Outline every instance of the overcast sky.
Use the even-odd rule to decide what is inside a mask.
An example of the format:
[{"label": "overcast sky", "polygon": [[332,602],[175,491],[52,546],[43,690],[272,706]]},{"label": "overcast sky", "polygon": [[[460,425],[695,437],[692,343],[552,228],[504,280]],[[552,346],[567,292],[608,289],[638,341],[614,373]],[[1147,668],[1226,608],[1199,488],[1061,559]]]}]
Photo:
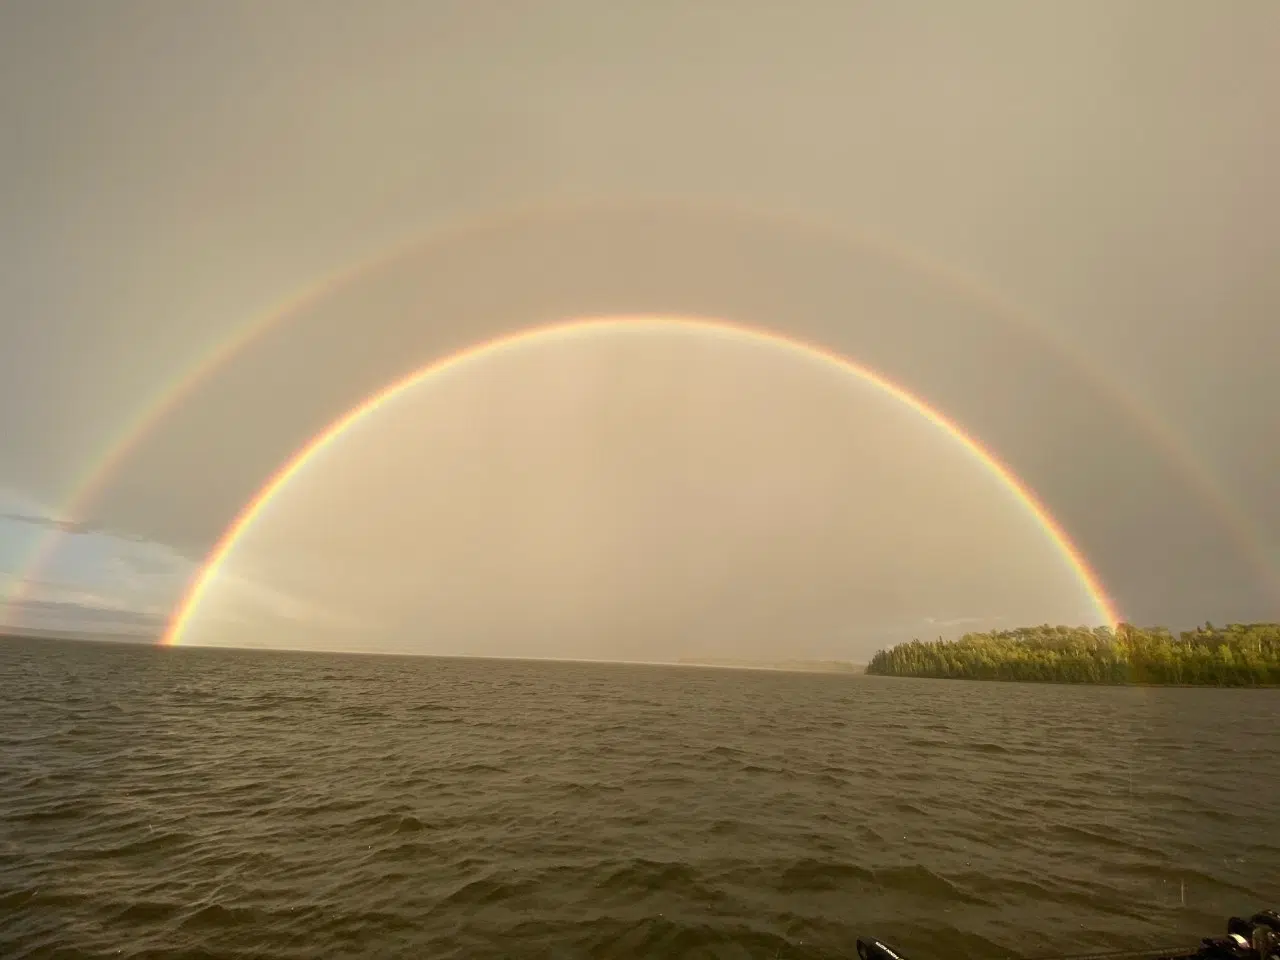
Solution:
[{"label": "overcast sky", "polygon": [[[32,3],[0,8],[0,593],[11,625],[160,624],[191,571],[243,503],[312,432],[396,376],[487,336],[575,316],[658,311],[709,315],[819,341],[881,371],[961,423],[1032,486],[1089,556],[1124,614],[1147,623],[1280,617],[1280,377],[1280,134],[1270,92],[1280,88],[1280,9],[1272,2],[963,3],[423,3]],[[645,656],[806,650],[859,656],[895,631],[928,633],[938,620],[1083,618],[1078,585],[1018,503],[942,433],[820,366],[688,333],[648,347],[567,345],[419,390],[326,456],[238,549],[221,607],[255,603],[288,621],[402,638],[421,617],[458,652],[510,651]],[[381,264],[328,287],[187,391],[83,503],[69,500],[121,436],[203,357],[252,320],[364,261]],[[502,568],[458,562],[453,581],[439,569],[465,542],[486,544]],[[63,519],[82,521],[38,571],[29,560]],[[459,518],[488,497],[508,506],[465,535]],[[540,630],[498,645],[538,596]],[[365,586],[338,589],[340,557],[358,558]],[[712,511],[689,491],[691,472],[721,492]],[[772,591],[768,616],[740,600]],[[940,537],[955,551],[910,552]],[[591,580],[595,607],[572,608]]]}]

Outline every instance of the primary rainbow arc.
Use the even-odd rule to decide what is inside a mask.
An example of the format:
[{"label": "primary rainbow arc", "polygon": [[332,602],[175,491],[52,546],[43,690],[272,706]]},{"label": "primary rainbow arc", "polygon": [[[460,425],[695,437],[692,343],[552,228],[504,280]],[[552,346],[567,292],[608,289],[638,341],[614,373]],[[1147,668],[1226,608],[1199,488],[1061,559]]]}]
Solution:
[{"label": "primary rainbow arc", "polygon": [[991,451],[938,410],[878,372],[820,346],[752,327],[701,317],[645,316],[594,318],[536,327],[488,340],[433,361],[380,389],[310,439],[269,478],[224,531],[177,605],[161,642],[167,645],[180,645],[184,634],[217,574],[243,535],[262,514],[268,505],[320,454],[351,429],[389,403],[426,380],[480,358],[516,348],[537,339],[571,336],[635,326],[672,327],[735,336],[764,343],[831,365],[901,402],[959,443],[1007,488],[1043,529],[1075,573],[1100,618],[1110,627],[1122,621],[1099,577],[1075,543],[1036,495]]}]

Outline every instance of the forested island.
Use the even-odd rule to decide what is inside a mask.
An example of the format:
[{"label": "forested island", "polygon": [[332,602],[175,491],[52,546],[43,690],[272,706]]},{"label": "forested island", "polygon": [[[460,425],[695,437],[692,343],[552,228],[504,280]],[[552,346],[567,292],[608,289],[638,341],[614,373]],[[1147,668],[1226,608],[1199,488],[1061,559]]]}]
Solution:
[{"label": "forested island", "polygon": [[957,640],[913,641],[877,652],[867,665],[866,674],[891,676],[1070,683],[1240,686],[1280,685],[1280,623],[1229,624],[1220,627],[1209,624],[1175,635],[1165,627],[1139,628],[1123,622],[1114,629],[1046,625],[965,635]]}]

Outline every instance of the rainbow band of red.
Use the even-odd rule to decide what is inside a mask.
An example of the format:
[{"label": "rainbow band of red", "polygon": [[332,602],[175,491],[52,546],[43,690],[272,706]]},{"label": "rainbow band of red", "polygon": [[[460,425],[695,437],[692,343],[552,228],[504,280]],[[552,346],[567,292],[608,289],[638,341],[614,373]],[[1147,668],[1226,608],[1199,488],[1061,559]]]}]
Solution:
[{"label": "rainbow band of red", "polygon": [[511,350],[537,339],[573,336],[631,326],[671,327],[750,339],[825,363],[874,387],[903,404],[958,442],[1004,484],[1040,525],[1074,571],[1104,624],[1113,626],[1122,620],[1097,575],[1072,539],[1033,492],[999,458],[943,414],[876,371],[816,345],[752,327],[704,318],[647,316],[584,319],[533,328],[486,341],[437,360],[393,382],[360,403],[309,440],[262,486],[226,529],[177,605],[161,642],[167,645],[178,645],[220,569],[244,534],[296,476],[348,431],[392,401],[428,379],[478,359]]}]

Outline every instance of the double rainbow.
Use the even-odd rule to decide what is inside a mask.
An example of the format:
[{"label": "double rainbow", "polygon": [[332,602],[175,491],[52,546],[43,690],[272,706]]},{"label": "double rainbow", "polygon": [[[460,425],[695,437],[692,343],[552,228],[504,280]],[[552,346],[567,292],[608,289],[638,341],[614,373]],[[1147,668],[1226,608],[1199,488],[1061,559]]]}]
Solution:
[{"label": "double rainbow", "polygon": [[[565,212],[564,207],[536,205],[447,226],[425,240],[419,239],[337,273],[240,326],[233,335],[217,343],[159,391],[120,432],[116,432],[63,499],[62,516],[85,516],[134,451],[184,400],[266,332],[376,270],[428,246],[444,247],[463,234],[492,230]],[[1073,344],[1028,321],[1026,314],[958,270],[870,238],[838,235],[819,224],[795,217],[718,206],[709,212],[745,216],[766,225],[798,227],[837,245],[869,251],[930,277],[1008,321],[1038,329],[1054,347],[1144,430],[1214,511],[1269,587],[1280,587],[1275,570],[1256,539],[1247,518],[1175,432],[1120,384],[1102,378]],[[191,600],[206,591],[211,575],[245,526],[314,453],[395,395],[433,374],[490,350],[506,348],[549,330],[545,328],[490,341],[435,362],[378,392],[303,446],[267,483],[239,515],[221,539],[178,610],[174,624],[185,623],[191,616]],[[1105,621],[1118,619],[1093,573],[1057,523],[1005,465],[937,411],[886,378],[833,353],[774,334],[752,330],[751,335],[817,355],[888,392],[955,437],[1005,482],[1037,517],[1080,574]],[[37,579],[65,534],[53,529],[37,543],[10,601],[21,602],[24,585]],[[724,323],[701,322],[721,330],[744,330]],[[694,208],[700,205],[677,200],[675,206]],[[171,627],[166,636],[180,635]],[[573,324],[553,328],[563,331]]]}]

